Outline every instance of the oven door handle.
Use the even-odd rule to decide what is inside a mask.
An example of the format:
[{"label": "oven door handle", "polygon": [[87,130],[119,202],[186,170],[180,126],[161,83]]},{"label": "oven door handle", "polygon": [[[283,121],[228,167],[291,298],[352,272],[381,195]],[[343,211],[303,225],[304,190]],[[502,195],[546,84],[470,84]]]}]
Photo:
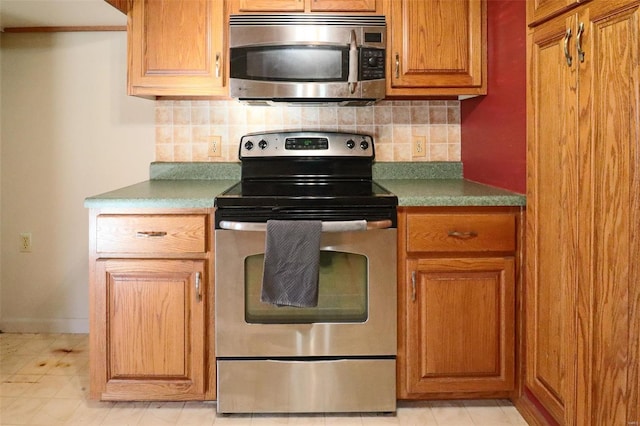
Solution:
[{"label": "oven door handle", "polygon": [[[322,222],[322,232],[338,232],[361,231],[390,228],[394,225],[391,220],[387,219],[386,220],[372,221],[361,220],[345,221],[330,221]],[[267,224],[263,222],[247,222],[225,221],[220,221],[219,226],[220,228],[225,230],[246,231],[253,231],[266,232]]]}]

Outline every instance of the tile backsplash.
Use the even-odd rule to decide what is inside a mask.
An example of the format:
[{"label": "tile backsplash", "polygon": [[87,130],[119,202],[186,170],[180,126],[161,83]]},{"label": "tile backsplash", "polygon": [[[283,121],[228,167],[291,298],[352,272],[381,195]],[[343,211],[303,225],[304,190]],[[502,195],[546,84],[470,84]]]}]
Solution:
[{"label": "tile backsplash", "polygon": [[[178,161],[185,162],[218,161],[229,162],[238,161],[237,153],[240,137],[248,133],[269,130],[314,130],[364,133],[373,136],[376,149],[376,160],[385,162],[420,161],[460,161],[460,101],[381,101],[373,106],[361,107],[305,106],[274,106],[262,107],[245,105],[233,100],[225,101],[156,101],[155,114],[156,136],[156,161]],[[425,156],[413,156],[411,141],[416,137],[425,137]],[[219,136],[222,144],[221,157],[209,157],[209,144],[213,136]]]}]

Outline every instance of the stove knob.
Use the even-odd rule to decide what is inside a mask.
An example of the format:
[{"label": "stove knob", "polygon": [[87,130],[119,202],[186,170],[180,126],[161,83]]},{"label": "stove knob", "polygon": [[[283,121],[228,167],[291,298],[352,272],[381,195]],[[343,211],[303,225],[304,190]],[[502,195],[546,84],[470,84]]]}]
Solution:
[{"label": "stove knob", "polygon": [[252,141],[247,141],[246,143],[245,141],[244,148],[248,151],[249,151],[253,149],[254,145]]},{"label": "stove knob", "polygon": [[367,150],[369,148],[369,144],[366,140],[362,140],[360,143],[360,148],[363,150]]},{"label": "stove knob", "polygon": [[267,141],[264,140],[264,139],[259,141],[258,145],[260,149],[264,150],[268,145]]},{"label": "stove knob", "polygon": [[350,139],[346,141],[346,145],[348,149],[353,149],[355,146],[355,142],[351,139]]}]

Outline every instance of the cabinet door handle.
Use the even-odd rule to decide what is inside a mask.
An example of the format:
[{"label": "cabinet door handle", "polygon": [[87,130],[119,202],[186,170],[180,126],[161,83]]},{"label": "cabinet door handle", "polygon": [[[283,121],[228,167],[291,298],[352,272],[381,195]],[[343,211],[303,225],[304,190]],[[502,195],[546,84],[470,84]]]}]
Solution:
[{"label": "cabinet door handle", "polygon": [[576,36],[576,47],[578,55],[579,60],[580,62],[584,62],[585,57],[585,53],[583,49],[582,48],[582,36],[584,32],[584,24],[582,21],[579,25],[578,30]]},{"label": "cabinet door handle", "polygon": [[200,272],[196,272],[195,281],[195,289],[197,301],[199,302],[202,300],[201,285],[201,274]]},{"label": "cabinet door handle", "polygon": [[467,231],[463,232],[459,231],[448,231],[448,236],[459,239],[461,239],[465,240],[474,238],[478,236],[478,233],[474,231]]},{"label": "cabinet door handle", "polygon": [[565,34],[564,41],[564,52],[565,58],[569,67],[571,67],[572,63],[572,58],[569,52],[569,41],[571,37],[572,33],[571,28],[568,28]]},{"label": "cabinet door handle", "polygon": [[399,78],[400,76],[400,62],[399,55],[400,54],[396,53],[395,58],[395,74],[396,78]]},{"label": "cabinet door handle", "polygon": [[138,231],[135,235],[139,238],[156,238],[163,237],[167,235],[167,232],[161,231]]},{"label": "cabinet door handle", "polygon": [[220,53],[216,53],[215,66],[215,74],[216,78],[220,78],[220,57],[221,57]]},{"label": "cabinet door handle", "polygon": [[413,303],[414,302],[416,301],[416,271],[412,271],[412,295],[411,299]]}]

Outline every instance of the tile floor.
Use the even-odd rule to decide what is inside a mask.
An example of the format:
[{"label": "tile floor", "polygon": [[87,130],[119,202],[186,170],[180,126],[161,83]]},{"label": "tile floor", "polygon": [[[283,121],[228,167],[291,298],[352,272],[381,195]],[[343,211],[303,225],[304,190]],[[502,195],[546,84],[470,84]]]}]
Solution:
[{"label": "tile floor", "polygon": [[193,426],[228,425],[236,426],[305,425],[331,425],[462,426],[473,425],[478,426],[527,425],[509,401],[499,400],[400,402],[396,415],[357,414],[353,415],[307,415],[303,416],[275,415],[244,415],[216,416],[214,402],[120,402],[116,403],[90,401],[86,399],[88,386],[88,336],[73,334],[6,334],[0,334],[0,425],[104,425],[114,426],[137,425],[161,426],[166,425]]}]

